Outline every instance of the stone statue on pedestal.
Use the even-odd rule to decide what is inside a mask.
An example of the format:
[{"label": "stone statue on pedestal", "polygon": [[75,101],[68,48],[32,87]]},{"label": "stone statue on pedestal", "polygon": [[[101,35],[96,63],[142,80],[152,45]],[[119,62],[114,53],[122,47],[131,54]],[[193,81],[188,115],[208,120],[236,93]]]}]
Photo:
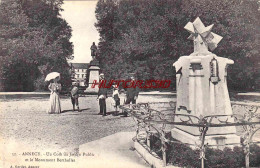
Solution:
[{"label": "stone statue on pedestal", "polygon": [[99,82],[99,73],[100,69],[99,66],[99,62],[96,57],[97,55],[97,45],[96,47],[95,42],[93,42],[93,43],[90,49],[91,49],[91,53],[92,59],[90,62],[90,65],[88,71],[89,71],[89,75],[88,88],[83,92],[91,94],[97,94],[98,92],[98,88],[97,86],[94,88],[91,87],[93,83],[98,82]]}]

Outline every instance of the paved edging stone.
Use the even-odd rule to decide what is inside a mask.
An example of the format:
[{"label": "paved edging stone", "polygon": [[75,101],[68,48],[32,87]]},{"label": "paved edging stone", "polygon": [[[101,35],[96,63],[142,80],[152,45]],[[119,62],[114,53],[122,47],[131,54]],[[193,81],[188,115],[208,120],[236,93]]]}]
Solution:
[{"label": "paved edging stone", "polygon": [[144,148],[139,142],[135,141],[134,143],[134,147],[141,157],[143,157],[144,160],[152,166],[150,167],[157,168],[180,168],[175,166],[171,165],[168,165],[164,167],[163,165],[163,161],[155,157],[147,151],[148,150]]}]

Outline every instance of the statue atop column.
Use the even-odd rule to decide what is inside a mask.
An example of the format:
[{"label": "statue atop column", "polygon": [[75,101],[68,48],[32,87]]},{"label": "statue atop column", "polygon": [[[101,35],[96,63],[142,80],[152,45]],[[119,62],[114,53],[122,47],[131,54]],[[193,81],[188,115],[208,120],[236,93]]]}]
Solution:
[{"label": "statue atop column", "polygon": [[96,47],[95,42],[93,42],[93,43],[90,49],[91,49],[91,55],[93,59],[94,60],[97,55],[97,45]]},{"label": "statue atop column", "polygon": [[94,41],[91,47],[90,47],[92,59],[89,64],[88,73],[89,77],[88,78],[88,88],[83,92],[91,94],[94,93],[92,94],[97,94],[98,92],[98,87],[93,88],[91,87],[94,82],[99,82],[99,73],[100,69],[99,66],[99,62],[96,57],[97,55],[97,49],[98,51],[96,44],[95,46],[95,42]]}]

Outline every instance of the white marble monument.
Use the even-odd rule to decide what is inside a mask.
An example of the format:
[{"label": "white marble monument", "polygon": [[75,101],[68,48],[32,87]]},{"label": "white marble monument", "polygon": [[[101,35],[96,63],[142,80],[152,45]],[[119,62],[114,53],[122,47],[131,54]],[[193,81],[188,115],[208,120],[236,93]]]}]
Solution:
[{"label": "white marble monument", "polygon": [[[232,113],[231,105],[227,85],[227,66],[234,63],[233,61],[227,58],[219,57],[208,50],[209,48],[212,52],[216,48],[218,43],[221,41],[222,37],[212,32],[213,25],[205,27],[200,18],[197,18],[193,23],[189,22],[184,28],[190,32],[191,34],[188,39],[194,40],[194,52],[188,56],[183,56],[178,59],[178,61],[173,64],[176,70],[177,99],[176,114],[190,114],[198,117],[210,115],[231,115]],[[227,127],[209,128],[206,138],[206,141],[211,144],[235,143],[239,142],[239,138],[236,134],[236,128],[232,126],[233,127]],[[172,130],[172,135],[174,138],[187,143],[195,143],[199,138],[200,133],[198,127],[176,126],[176,128]]]}]

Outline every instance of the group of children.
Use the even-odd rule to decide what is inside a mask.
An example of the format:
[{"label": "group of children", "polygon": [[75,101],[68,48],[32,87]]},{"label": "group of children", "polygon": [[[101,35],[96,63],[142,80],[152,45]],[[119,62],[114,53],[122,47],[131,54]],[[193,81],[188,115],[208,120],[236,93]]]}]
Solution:
[{"label": "group of children", "polygon": [[[77,106],[77,110],[80,111],[79,106],[79,100],[78,102],[79,94],[79,84],[78,82],[74,82],[71,88],[70,94],[71,98],[71,100],[73,107],[73,111],[75,111],[75,105]],[[118,110],[117,109],[120,104],[119,89],[113,85],[113,95],[112,93],[113,102],[112,104],[115,109],[117,115]]]}]

